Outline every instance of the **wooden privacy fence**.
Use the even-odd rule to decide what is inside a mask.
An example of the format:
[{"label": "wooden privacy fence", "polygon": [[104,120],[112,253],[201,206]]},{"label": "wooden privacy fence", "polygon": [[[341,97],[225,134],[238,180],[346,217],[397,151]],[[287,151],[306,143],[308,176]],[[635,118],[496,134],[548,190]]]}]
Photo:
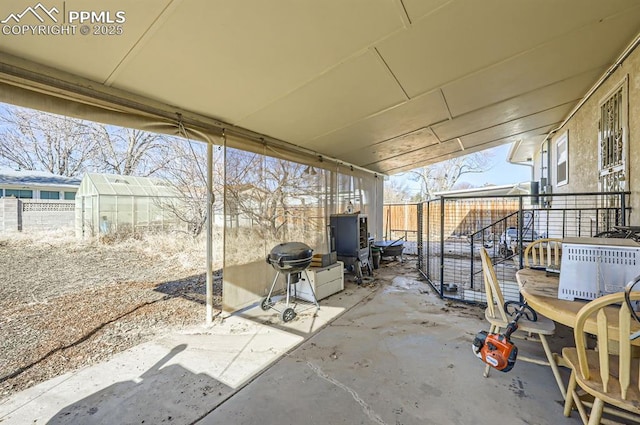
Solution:
[{"label": "wooden privacy fence", "polygon": [[512,198],[477,198],[475,199],[461,199],[445,200],[444,211],[445,216],[444,225],[444,236],[465,236],[487,227],[508,215],[517,211],[519,207],[519,203],[518,199]]},{"label": "wooden privacy fence", "polygon": [[[465,199],[445,200],[444,213],[445,236],[460,236],[470,234],[499,220],[509,214],[518,210],[519,203],[517,198],[476,198],[472,199]],[[418,204],[385,204],[383,210],[384,235],[386,239],[393,239],[404,235],[412,240],[418,232]],[[438,199],[431,203],[438,203]]]},{"label": "wooden privacy fence", "polygon": [[386,240],[396,239],[404,235],[406,240],[416,240],[418,229],[418,204],[385,204],[383,210],[384,236]]}]

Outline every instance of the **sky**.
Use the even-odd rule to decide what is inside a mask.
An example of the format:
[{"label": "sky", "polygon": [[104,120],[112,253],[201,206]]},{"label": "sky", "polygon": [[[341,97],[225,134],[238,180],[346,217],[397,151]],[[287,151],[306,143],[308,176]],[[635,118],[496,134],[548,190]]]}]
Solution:
[{"label": "sky", "polygon": [[[477,173],[462,176],[458,182],[468,182],[475,187],[480,187],[486,184],[499,185],[503,185],[527,182],[531,180],[531,166],[515,165],[507,162],[507,157],[512,144],[507,144],[495,148],[489,149],[493,154],[491,169],[483,173]],[[389,177],[391,179],[399,179],[402,183],[407,185],[412,195],[420,191],[419,183],[409,180],[406,175],[397,175]]]},{"label": "sky", "polygon": [[507,157],[512,144],[507,144],[489,150],[494,153],[492,169],[484,173],[468,175],[461,178],[460,182],[467,182],[477,186],[482,186],[486,183],[498,185],[503,185],[515,183],[527,182],[531,180],[531,166],[515,165],[507,162]]}]

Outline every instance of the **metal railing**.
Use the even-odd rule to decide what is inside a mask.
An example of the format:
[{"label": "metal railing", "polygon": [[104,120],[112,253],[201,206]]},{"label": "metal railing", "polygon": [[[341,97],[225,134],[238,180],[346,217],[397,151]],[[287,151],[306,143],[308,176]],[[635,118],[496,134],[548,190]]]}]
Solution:
[{"label": "metal railing", "polygon": [[492,258],[505,298],[516,300],[520,297],[515,277],[516,271],[523,266],[523,253],[528,243],[538,238],[590,237],[616,226],[629,225],[628,192],[603,193],[599,192],[586,193],[531,195],[483,196],[444,196],[415,206],[417,217],[414,228],[404,230],[417,233],[418,269],[440,297],[473,303],[486,303],[481,271],[480,248],[486,248]]}]

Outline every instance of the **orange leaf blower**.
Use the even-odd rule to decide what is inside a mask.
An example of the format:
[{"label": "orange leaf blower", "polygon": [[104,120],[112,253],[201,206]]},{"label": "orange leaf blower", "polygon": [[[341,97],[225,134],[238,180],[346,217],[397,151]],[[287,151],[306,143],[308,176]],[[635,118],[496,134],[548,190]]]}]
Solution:
[{"label": "orange leaf blower", "polygon": [[[514,366],[517,358],[518,348],[511,342],[510,337],[518,328],[517,322],[524,315],[531,321],[537,321],[537,314],[525,303],[520,303],[509,301],[505,303],[505,310],[515,318],[509,323],[504,333],[500,334],[496,333],[489,333],[486,331],[480,331],[476,336],[472,345],[472,349],[475,355],[485,363],[502,372],[509,372]],[[513,306],[518,306],[516,311]]]}]

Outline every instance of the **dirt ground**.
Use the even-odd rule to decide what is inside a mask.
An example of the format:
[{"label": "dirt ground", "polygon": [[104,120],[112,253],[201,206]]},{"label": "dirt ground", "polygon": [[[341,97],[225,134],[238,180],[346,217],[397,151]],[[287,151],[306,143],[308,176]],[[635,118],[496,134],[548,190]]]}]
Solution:
[{"label": "dirt ground", "polygon": [[[108,243],[80,242],[70,235],[53,234],[45,236],[14,235],[0,237],[0,400],[24,389],[69,371],[102,361],[119,352],[176,328],[188,326],[205,320],[205,245],[186,236],[157,237]],[[218,309],[221,301],[221,280],[218,276],[214,281],[214,306]]]}]

